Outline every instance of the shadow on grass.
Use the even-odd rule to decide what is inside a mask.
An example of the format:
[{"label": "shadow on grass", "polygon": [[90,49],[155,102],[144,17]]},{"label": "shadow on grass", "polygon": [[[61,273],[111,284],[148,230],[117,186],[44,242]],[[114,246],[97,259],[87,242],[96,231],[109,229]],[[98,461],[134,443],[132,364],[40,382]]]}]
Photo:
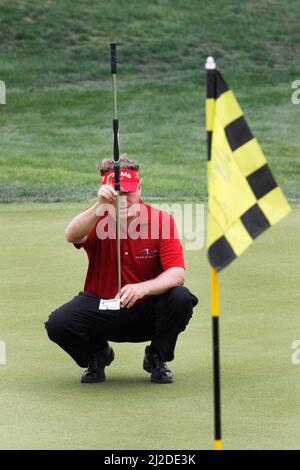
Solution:
[{"label": "shadow on grass", "polygon": [[50,379],[48,376],[47,380],[40,381],[38,385],[35,380],[35,386],[41,389],[44,388],[48,388],[52,390],[56,389],[57,390],[64,388],[68,389],[73,388],[81,389],[83,390],[87,389],[89,390],[102,388],[106,390],[111,389],[119,389],[120,387],[130,389],[140,389],[145,387],[150,386],[151,388],[157,386],[158,388],[160,384],[155,384],[150,381],[150,376],[140,377],[132,375],[113,377],[107,377],[105,382],[96,383],[88,384],[82,384],[80,380],[80,375],[68,376],[62,378],[61,376],[55,376],[55,373]]}]

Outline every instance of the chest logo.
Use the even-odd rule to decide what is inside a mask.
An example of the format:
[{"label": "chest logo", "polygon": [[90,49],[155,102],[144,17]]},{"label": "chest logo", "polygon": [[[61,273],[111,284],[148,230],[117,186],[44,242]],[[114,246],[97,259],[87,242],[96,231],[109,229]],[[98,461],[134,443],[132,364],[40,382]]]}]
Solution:
[{"label": "chest logo", "polygon": [[138,251],[135,257],[137,259],[147,259],[156,257],[158,254],[158,250],[156,249],[145,248]]}]

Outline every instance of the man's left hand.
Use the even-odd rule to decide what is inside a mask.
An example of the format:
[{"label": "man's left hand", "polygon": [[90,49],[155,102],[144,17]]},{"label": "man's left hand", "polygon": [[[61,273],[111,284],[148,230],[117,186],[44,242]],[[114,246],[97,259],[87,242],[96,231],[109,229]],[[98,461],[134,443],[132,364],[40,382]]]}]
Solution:
[{"label": "man's left hand", "polygon": [[121,289],[120,296],[121,308],[126,308],[124,307],[130,308],[134,305],[136,301],[141,299],[147,295],[148,291],[146,287],[143,283],[138,283],[134,284],[128,284],[124,286]]}]

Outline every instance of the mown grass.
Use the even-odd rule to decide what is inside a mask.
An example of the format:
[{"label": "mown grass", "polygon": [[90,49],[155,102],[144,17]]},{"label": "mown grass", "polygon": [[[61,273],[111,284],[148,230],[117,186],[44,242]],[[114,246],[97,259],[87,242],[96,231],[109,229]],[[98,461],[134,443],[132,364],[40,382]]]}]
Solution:
[{"label": "mown grass", "polygon": [[220,68],[239,99],[252,129],[261,144],[278,181],[291,199],[299,198],[299,174],[297,120],[299,108],[291,103],[291,82],[299,77],[299,43],[295,40],[299,17],[296,0],[286,3],[275,0],[246,2],[236,0],[231,2],[217,1],[211,2],[174,0],[117,2],[83,1],[75,4],[68,0],[49,1],[42,4],[36,0],[11,2],[2,0],[0,26],[0,78],[7,84],[7,104],[0,108],[1,145],[0,150],[0,202],[23,201],[74,201],[94,198],[99,182],[96,168],[102,158],[112,154],[111,122],[112,110],[109,43],[113,38],[120,42],[119,53],[118,95],[121,150],[140,161],[145,184],[144,191],[148,197],[157,197],[203,199],[206,195],[206,139],[204,125],[205,76],[203,66],[207,55],[214,55]]},{"label": "mown grass", "polygon": [[[145,343],[113,343],[117,358],[108,369],[106,383],[87,386],[80,384],[81,369],[61,350],[48,340],[43,324],[52,310],[71,299],[82,289],[87,261],[85,253],[76,250],[64,240],[64,229],[69,220],[82,209],[83,204],[54,204],[0,205],[1,264],[0,309],[0,340],[5,341],[7,350],[7,364],[0,366],[0,449],[211,449],[213,444],[212,359],[209,270],[205,249],[185,252],[187,285],[199,298],[199,303],[187,328],[179,337],[174,361],[169,364],[175,375],[175,384],[162,386],[150,384],[148,375],[141,369]],[[260,237],[242,257],[221,273],[219,278],[221,311],[220,324],[223,441],[225,449],[298,449],[300,437],[299,420],[299,367],[291,362],[292,344],[299,336],[299,223],[300,207],[294,205],[292,214]]]}]

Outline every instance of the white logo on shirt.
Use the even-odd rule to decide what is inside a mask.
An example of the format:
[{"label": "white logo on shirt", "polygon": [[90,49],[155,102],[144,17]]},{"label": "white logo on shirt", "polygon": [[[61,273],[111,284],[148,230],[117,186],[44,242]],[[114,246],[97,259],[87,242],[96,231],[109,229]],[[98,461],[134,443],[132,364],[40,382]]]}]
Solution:
[{"label": "white logo on shirt", "polygon": [[146,248],[138,251],[135,257],[137,259],[147,259],[156,257],[158,254],[158,250],[156,249],[152,249]]}]

